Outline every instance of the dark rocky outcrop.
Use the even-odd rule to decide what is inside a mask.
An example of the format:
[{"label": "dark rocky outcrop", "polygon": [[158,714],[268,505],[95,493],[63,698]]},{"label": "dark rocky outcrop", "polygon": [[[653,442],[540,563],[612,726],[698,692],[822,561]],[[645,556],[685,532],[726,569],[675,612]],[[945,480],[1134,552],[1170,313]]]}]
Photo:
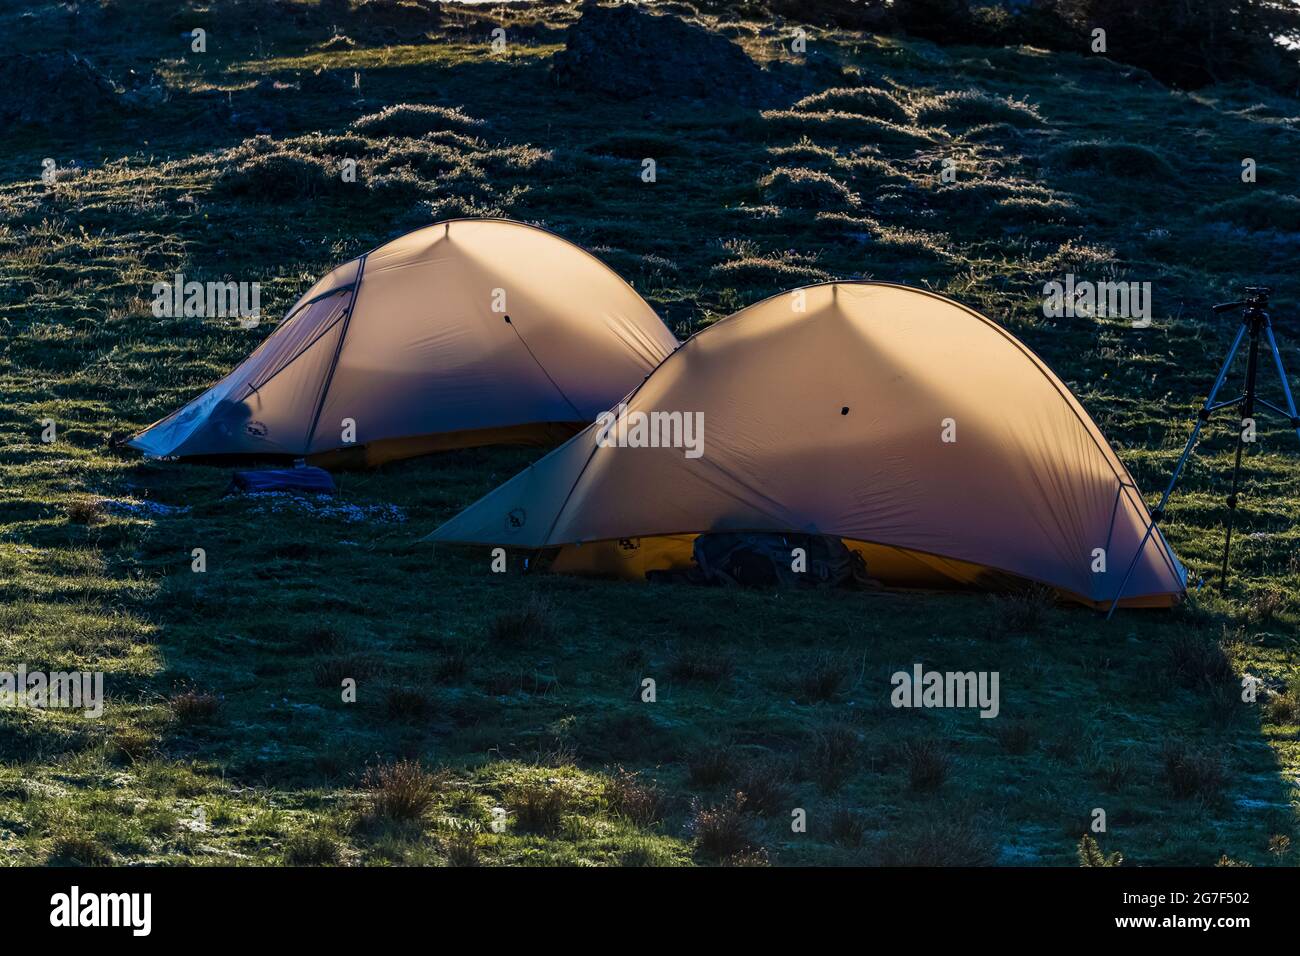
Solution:
[{"label": "dark rocky outcrop", "polygon": [[31,55],[19,53],[0,58],[0,125],[58,127],[92,121],[106,111],[117,111],[125,105],[121,89],[87,60],[70,52]]},{"label": "dark rocky outcrop", "polygon": [[553,77],[559,86],[625,99],[651,95],[663,98],[722,99],[732,102],[759,102],[781,92],[781,84],[761,68],[735,43],[694,23],[673,16],[651,14],[630,3],[604,7],[590,0],[583,5],[581,18],[568,31],[565,49],[554,57]]}]

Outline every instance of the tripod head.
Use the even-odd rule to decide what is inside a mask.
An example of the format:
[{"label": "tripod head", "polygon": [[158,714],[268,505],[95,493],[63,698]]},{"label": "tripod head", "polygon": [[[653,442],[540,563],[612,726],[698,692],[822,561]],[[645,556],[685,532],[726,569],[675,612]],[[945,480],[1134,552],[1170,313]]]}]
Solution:
[{"label": "tripod head", "polygon": [[1268,307],[1271,288],[1263,286],[1247,286],[1244,290],[1246,297],[1242,300],[1218,304],[1212,307],[1214,313],[1219,314],[1244,308],[1248,310],[1262,311]]}]

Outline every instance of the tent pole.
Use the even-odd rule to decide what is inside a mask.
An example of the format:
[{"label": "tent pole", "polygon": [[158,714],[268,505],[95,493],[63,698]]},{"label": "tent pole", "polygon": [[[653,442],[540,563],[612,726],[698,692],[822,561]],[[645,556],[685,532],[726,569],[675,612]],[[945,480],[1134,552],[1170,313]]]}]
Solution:
[{"label": "tent pole", "polygon": [[311,448],[319,421],[346,337],[355,306],[360,292],[368,253],[360,257],[357,275],[354,281],[351,300],[341,323],[339,338],[335,348],[331,363],[326,374],[307,435],[304,454],[311,455]]}]

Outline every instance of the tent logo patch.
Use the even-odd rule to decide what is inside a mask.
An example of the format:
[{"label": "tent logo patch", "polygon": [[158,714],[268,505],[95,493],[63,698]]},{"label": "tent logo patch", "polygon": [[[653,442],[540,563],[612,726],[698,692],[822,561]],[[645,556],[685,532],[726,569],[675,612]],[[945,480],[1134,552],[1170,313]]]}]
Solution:
[{"label": "tent logo patch", "polygon": [[268,434],[269,429],[265,424],[258,421],[251,421],[245,424],[245,430],[248,435],[255,437],[264,437]]},{"label": "tent logo patch", "polygon": [[506,515],[505,522],[506,531],[514,531],[523,528],[527,519],[526,510],[522,508],[514,508]]}]

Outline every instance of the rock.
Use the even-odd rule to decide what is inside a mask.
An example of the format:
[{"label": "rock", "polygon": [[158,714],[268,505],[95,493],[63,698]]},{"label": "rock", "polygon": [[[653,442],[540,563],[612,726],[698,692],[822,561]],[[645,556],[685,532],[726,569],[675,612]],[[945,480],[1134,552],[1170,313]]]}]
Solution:
[{"label": "rock", "polygon": [[0,125],[62,127],[95,120],[105,113],[120,110],[125,104],[117,85],[85,59],[69,52],[30,55],[19,53],[0,58]]},{"label": "rock", "polygon": [[410,37],[430,31],[438,27],[443,20],[441,4],[435,0],[363,0],[352,10],[350,21],[353,25],[384,33],[394,37]]},{"label": "rock", "polygon": [[644,96],[714,100],[748,103],[766,100],[783,91],[782,85],[753,62],[744,50],[729,40],[702,27],[673,16],[649,14],[632,3],[602,7],[592,0],[585,0],[580,19],[568,30],[565,49],[555,56],[552,73],[557,85],[622,99]]}]

